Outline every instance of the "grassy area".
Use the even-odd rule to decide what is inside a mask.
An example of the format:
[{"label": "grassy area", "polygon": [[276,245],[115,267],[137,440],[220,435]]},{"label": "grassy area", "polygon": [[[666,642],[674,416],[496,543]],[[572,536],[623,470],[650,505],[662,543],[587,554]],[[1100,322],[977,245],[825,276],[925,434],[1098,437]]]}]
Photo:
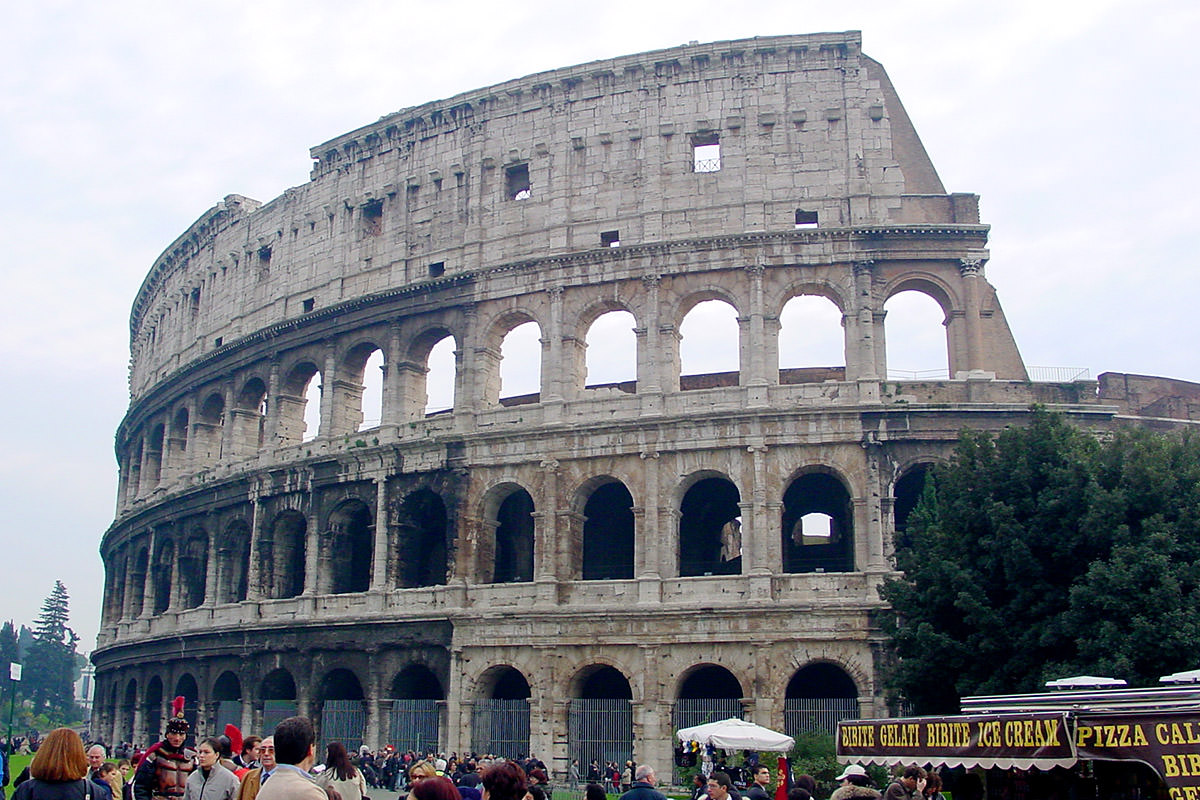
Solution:
[{"label": "grassy area", "polygon": [[12,775],[6,787],[4,787],[4,798],[10,798],[13,791],[12,778],[20,774],[29,764],[34,756],[30,755],[25,756],[19,755],[10,756],[9,765]]}]

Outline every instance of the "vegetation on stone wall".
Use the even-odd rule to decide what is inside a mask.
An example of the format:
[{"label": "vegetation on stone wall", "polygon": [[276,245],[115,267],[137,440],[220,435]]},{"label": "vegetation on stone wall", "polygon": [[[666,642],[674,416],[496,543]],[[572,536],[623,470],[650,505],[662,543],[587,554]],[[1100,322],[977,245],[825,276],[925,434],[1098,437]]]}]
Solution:
[{"label": "vegetation on stone wall", "polygon": [[887,680],[893,698],[909,703],[916,714],[956,712],[960,696],[1042,690],[1045,681],[1084,673],[1122,678],[1132,685],[1156,685],[1161,675],[1195,667],[1200,635],[1200,437],[1127,430],[1105,437],[1073,427],[1053,413],[1036,409],[1029,425],[996,434],[963,432],[951,461],[934,469],[897,549],[897,565],[904,577],[888,581],[880,591],[895,612],[886,622],[894,658]]}]

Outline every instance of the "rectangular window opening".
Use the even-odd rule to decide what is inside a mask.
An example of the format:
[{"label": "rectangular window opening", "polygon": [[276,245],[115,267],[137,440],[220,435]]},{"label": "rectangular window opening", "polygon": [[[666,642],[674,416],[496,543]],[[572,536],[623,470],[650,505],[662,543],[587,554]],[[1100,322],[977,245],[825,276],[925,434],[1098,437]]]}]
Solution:
[{"label": "rectangular window opening", "polygon": [[428,270],[429,277],[434,278],[443,276],[445,273],[445,266],[444,262],[429,263]]},{"label": "rectangular window opening", "polygon": [[505,172],[506,180],[506,197],[511,200],[519,200],[528,199],[531,195],[531,185],[528,164],[518,164],[507,167]]},{"label": "rectangular window opening", "polygon": [[216,337],[214,340],[214,347],[217,348],[221,347],[223,343],[223,337]]},{"label": "rectangular window opening", "polygon": [[260,267],[266,268],[270,263],[272,256],[272,248],[269,246],[263,246],[258,251],[258,256]]},{"label": "rectangular window opening", "polygon": [[607,231],[601,232],[601,246],[613,248],[620,246],[620,236],[618,230]]},{"label": "rectangular window opening", "polygon": [[309,298],[302,301],[303,312],[306,313],[313,311],[315,307],[315,298]]},{"label": "rectangular window opening", "polygon": [[798,208],[795,212],[795,228],[797,229],[818,227],[818,213],[814,211],[805,211]]},{"label": "rectangular window opening", "polygon": [[692,137],[693,157],[693,171],[697,173],[708,173],[720,171],[721,167],[719,134],[715,132],[703,134],[698,134]]},{"label": "rectangular window opening", "polygon": [[382,229],[383,207],[383,201],[380,199],[375,199],[366,203],[362,208],[362,224],[363,234],[369,236],[377,236],[381,234]]}]

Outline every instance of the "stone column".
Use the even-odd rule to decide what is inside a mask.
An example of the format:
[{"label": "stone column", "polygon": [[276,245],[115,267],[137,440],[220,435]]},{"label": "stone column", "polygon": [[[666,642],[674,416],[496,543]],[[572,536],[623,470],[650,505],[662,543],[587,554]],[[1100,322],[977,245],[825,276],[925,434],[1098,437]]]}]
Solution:
[{"label": "stone column", "polygon": [[402,360],[400,354],[401,348],[400,325],[392,324],[389,329],[387,350],[383,367],[382,408],[381,427],[398,425],[404,420],[407,410],[404,406],[404,398],[400,381],[400,373],[396,366]]},{"label": "stone column", "polygon": [[764,315],[763,279],[766,265],[754,264],[744,267],[751,283],[749,314],[739,317],[739,329],[741,333],[739,365],[739,382],[741,386],[755,387],[748,391],[747,401],[751,408],[766,405],[768,401],[766,385],[775,382],[768,379],[767,356],[776,350],[766,342]]},{"label": "stone column", "polygon": [[387,476],[386,470],[374,479],[376,491],[375,524],[370,591],[384,591],[390,588],[388,584],[390,517],[388,505]]},{"label": "stone column", "polygon": [[[643,306],[639,327],[634,329],[637,340],[637,393],[641,398],[641,415],[654,416],[662,413],[663,394],[666,378],[663,374],[673,360],[663,353],[661,339],[662,332],[660,320],[660,291],[661,275],[650,274],[642,277],[645,301]],[[677,381],[677,370],[673,379]]]},{"label": "stone column", "polygon": [[562,297],[564,290],[562,286],[553,286],[546,289],[550,304],[550,313],[548,323],[548,330],[543,332],[541,368],[540,398],[547,421],[557,421],[561,416],[561,406],[568,392],[572,394],[577,380],[574,364],[564,365],[564,355],[562,321]]},{"label": "stone column", "polygon": [[320,543],[319,514],[311,507],[305,515],[306,521],[305,550],[305,569],[303,595],[312,595],[319,592],[318,577],[318,567],[320,556]]},{"label": "stone column", "polygon": [[268,401],[267,416],[264,433],[264,447],[274,449],[280,445],[280,416],[281,408],[279,402],[281,392],[280,388],[279,365],[278,356],[272,356],[269,369],[267,393]]},{"label": "stone column", "polygon": [[335,405],[338,399],[338,393],[336,388],[337,370],[335,343],[331,340],[326,340],[324,350],[323,367],[321,371],[320,418],[319,436],[326,437],[336,435],[336,415]]},{"label": "stone column", "polygon": [[157,583],[153,579],[158,543],[160,534],[156,527],[151,526],[147,563],[142,594],[143,602],[138,614],[139,617],[148,617],[152,615],[156,604],[157,590]]},{"label": "stone column", "polygon": [[462,651],[461,647],[453,647],[450,654],[449,685],[447,693],[446,712],[447,725],[440,736],[446,752],[463,752],[468,746],[471,740],[471,713],[473,709],[473,699],[464,698]]},{"label": "stone column", "polygon": [[256,486],[250,499],[252,512],[251,517],[250,543],[247,570],[247,601],[256,602],[261,600],[263,596],[261,584],[261,527],[262,523],[261,514],[261,500],[258,494],[258,487]]},{"label": "stone column", "polygon": [[636,530],[635,541],[635,574],[639,582],[639,603],[655,604],[661,601],[661,578],[665,574],[662,563],[663,540],[664,536],[661,524],[661,503],[659,483],[660,455],[652,445],[639,454],[643,464],[642,471],[644,478],[642,505],[643,512],[640,517],[641,530]]},{"label": "stone column", "polygon": [[984,370],[985,366],[981,311],[982,283],[984,279],[984,260],[979,258],[961,258],[959,262],[959,272],[962,280],[965,310],[964,318],[966,330],[966,370]]},{"label": "stone column", "polygon": [[219,538],[218,533],[214,529],[215,521],[211,516],[206,514],[204,527],[207,533],[206,550],[206,568],[204,597],[202,601],[202,606],[211,607],[221,601],[219,591],[229,578],[225,573],[227,568],[223,569],[222,560],[217,545]]},{"label": "stone column", "polygon": [[232,381],[226,381],[222,388],[224,407],[222,413],[223,420],[220,432],[220,441],[218,461],[223,462],[234,459],[241,454],[235,444],[235,433],[237,426],[234,404],[234,387]]},{"label": "stone column", "polygon": [[743,572],[747,574],[769,575],[772,571],[772,564],[769,558],[770,550],[767,541],[771,527],[766,514],[767,490],[766,459],[768,448],[760,437],[746,448],[750,456],[752,482],[750,488],[750,503],[740,503],[743,510],[742,543]]},{"label": "stone column", "polygon": [[540,469],[542,473],[542,495],[538,510],[535,514],[534,552],[535,554],[534,577],[535,582],[554,582],[558,579],[561,567],[556,560],[557,546],[556,523],[559,510],[558,483],[559,462],[551,457],[540,462]]}]

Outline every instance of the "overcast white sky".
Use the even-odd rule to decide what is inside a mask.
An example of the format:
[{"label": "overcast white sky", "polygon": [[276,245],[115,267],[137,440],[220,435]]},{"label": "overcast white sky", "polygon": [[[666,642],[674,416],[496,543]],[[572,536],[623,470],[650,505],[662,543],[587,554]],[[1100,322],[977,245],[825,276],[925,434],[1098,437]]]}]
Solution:
[{"label": "overcast white sky", "polygon": [[1197,156],[1200,3],[1167,1],[907,2],[709,2],[457,2],[338,0],[79,3],[43,0],[7,5],[0,40],[0,297],[0,349],[5,376],[0,433],[0,499],[5,553],[0,563],[0,618],[31,624],[56,578],[67,584],[83,651],[94,646],[102,581],[97,541],[110,522],[116,497],[112,435],[127,405],[128,313],[134,295],[155,257],[204,211],[231,192],[267,201],[308,178],[310,147],[405,107],[539,71],[687,42],[861,29],[864,51],[886,67],[948,191],[979,193],[984,221],[992,225],[988,270],[1027,364],[1133,372],[1200,380],[1195,242],[1200,233]]}]

